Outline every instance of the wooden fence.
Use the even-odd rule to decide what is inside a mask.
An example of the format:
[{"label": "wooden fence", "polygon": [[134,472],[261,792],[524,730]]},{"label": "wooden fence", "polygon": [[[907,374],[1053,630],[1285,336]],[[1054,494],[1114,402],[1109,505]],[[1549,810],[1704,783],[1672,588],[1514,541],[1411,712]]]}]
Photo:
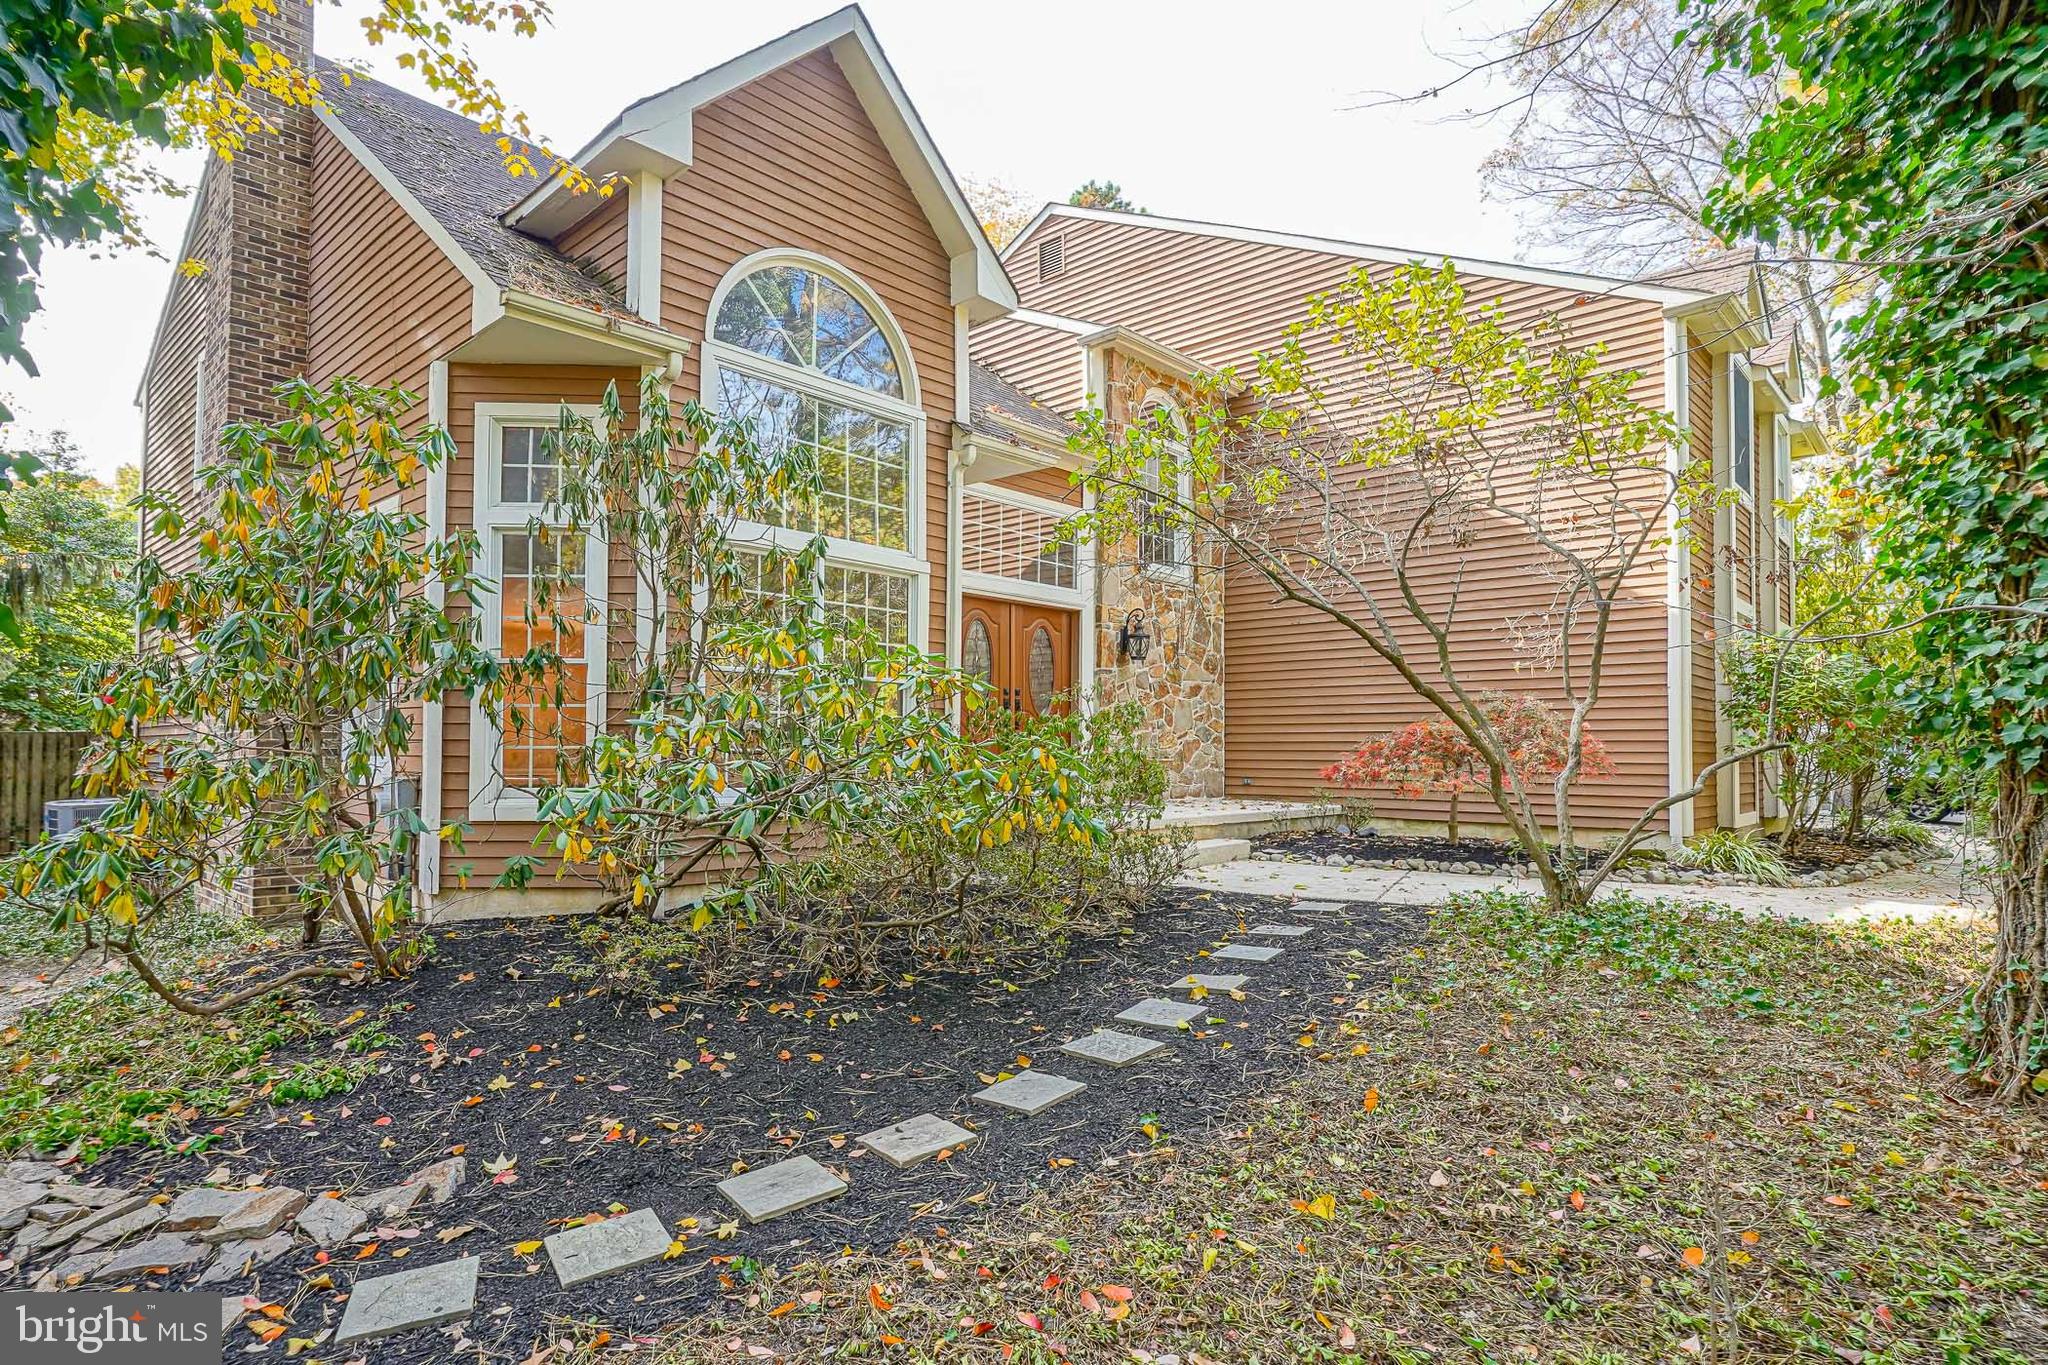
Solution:
[{"label": "wooden fence", "polygon": [[80,795],[73,777],[91,736],[84,732],[0,732],[0,853],[6,853],[30,843],[41,833],[44,802]]}]

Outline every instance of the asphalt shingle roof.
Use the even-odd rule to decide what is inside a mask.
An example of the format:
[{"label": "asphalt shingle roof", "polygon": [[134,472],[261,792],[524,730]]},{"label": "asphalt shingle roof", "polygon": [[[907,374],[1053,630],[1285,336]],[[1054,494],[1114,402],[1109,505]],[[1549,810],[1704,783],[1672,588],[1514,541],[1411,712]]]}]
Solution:
[{"label": "asphalt shingle roof", "polygon": [[507,175],[496,140],[467,118],[367,77],[353,74],[344,82],[342,70],[323,58],[317,64],[324,100],[336,119],[402,184],[498,286],[530,292],[565,304],[612,313],[626,313],[622,290],[547,243],[506,226],[499,217],[528,185]]},{"label": "asphalt shingle roof", "polygon": [[1052,408],[1020,390],[993,370],[977,362],[969,365],[970,429],[997,439],[1009,439],[1012,425],[1023,426],[1061,443],[1078,431],[1074,424]]},{"label": "asphalt shingle roof", "polygon": [[1750,276],[1756,267],[1759,258],[1754,247],[1727,250],[1647,277],[1647,282],[1694,290],[1711,295],[1738,293],[1747,288]]}]

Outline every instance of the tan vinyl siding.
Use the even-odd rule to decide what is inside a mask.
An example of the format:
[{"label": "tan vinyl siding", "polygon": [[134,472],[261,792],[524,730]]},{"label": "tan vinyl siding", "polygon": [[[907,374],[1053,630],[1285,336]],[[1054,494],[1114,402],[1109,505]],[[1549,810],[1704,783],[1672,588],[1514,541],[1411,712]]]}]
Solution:
[{"label": "tan vinyl siding", "polygon": [[[663,324],[687,336],[703,336],[712,293],[735,262],[764,249],[790,247],[813,251],[839,263],[879,295],[908,339],[926,417],[925,549],[930,568],[928,647],[945,648],[947,462],[954,414],[954,330],[949,257],[846,79],[828,55],[815,52],[697,111],[692,166],[668,180],[663,219]],[[692,352],[679,387],[683,393],[701,393],[703,355]]]},{"label": "tan vinyl siding", "polygon": [[403,387],[419,397],[414,419],[424,421],[430,363],[470,337],[471,287],[465,277],[351,152],[323,126],[315,132],[308,377],[319,384],[344,375],[374,385]]},{"label": "tan vinyl siding", "polygon": [[[479,403],[595,404],[609,382],[617,382],[630,427],[637,414],[637,370],[583,366],[482,366],[457,363],[450,366],[449,431],[460,452],[448,469],[448,513],[451,527],[476,526],[478,458],[476,408]],[[456,890],[466,865],[472,890],[484,887],[501,872],[509,857],[531,853],[537,826],[527,821],[475,824],[460,855],[451,849],[443,856],[442,891]],[[466,695],[450,693],[443,710],[442,819],[453,824],[468,821],[471,762],[471,705]],[[608,576],[608,659],[620,660],[631,646],[636,585],[630,562],[622,552],[614,551]],[[620,697],[608,692],[609,711],[615,724],[621,717]],[[598,678],[600,664],[592,659],[592,678]]]},{"label": "tan vinyl siding", "polygon": [[[1691,725],[1694,774],[1704,772],[1719,756],[1716,722],[1719,632],[1716,621],[1714,516],[1710,510],[1695,513],[1691,527],[1692,681]],[[1690,342],[1687,417],[1691,460],[1712,465],[1715,438],[1714,366],[1719,358],[1695,342]],[[1701,794],[1694,802],[1694,829],[1705,830],[1719,825],[1719,774],[1707,778]]]},{"label": "tan vinyl siding", "polygon": [[1065,416],[1088,405],[1085,391],[1084,356],[1077,333],[1008,317],[977,326],[971,335],[974,358],[1026,394]]},{"label": "tan vinyl siding", "polygon": [[[1060,219],[1039,228],[1064,233],[1066,270],[1054,280],[1038,281],[1034,269],[1020,268],[1018,284],[1028,307],[1103,324],[1122,324],[1212,367],[1243,366],[1305,313],[1306,296],[1339,285],[1359,262],[1335,253],[1121,223]],[[1319,789],[1318,770],[1360,739],[1424,717],[1428,706],[1327,617],[1283,604],[1240,569],[1230,572],[1226,602],[1227,795],[1307,799]],[[1588,826],[1614,825],[1668,791],[1666,624],[1663,564],[1653,555],[1638,571],[1613,624],[1603,693],[1593,726],[1613,752],[1620,775],[1582,788],[1574,809]],[[1542,608],[1548,595],[1530,571],[1531,548],[1499,534],[1418,574],[1423,593],[1444,596],[1461,566],[1467,577],[1455,664],[1472,685],[1558,694],[1557,682],[1520,671],[1502,631],[1509,616]],[[1577,345],[1603,343],[1611,365],[1643,371],[1635,396],[1650,407],[1662,403],[1662,315],[1654,303],[1466,275],[1464,283],[1473,304],[1498,303],[1510,325],[1527,328],[1550,311],[1560,313]],[[1365,390],[1361,377],[1327,347],[1318,360],[1335,408]],[[1389,817],[1437,820],[1447,812],[1441,799],[1406,801],[1381,795],[1376,804]],[[1028,240],[1009,260],[1033,264],[1036,249]]]},{"label": "tan vinyl siding", "polygon": [[629,194],[622,185],[598,209],[563,233],[555,242],[556,247],[569,256],[582,259],[595,266],[607,283],[623,293],[628,270]]},{"label": "tan vinyl siding", "polygon": [[1039,497],[1079,507],[1081,502],[1081,489],[1072,483],[1066,470],[1055,469],[1031,471],[994,480],[996,485]]}]

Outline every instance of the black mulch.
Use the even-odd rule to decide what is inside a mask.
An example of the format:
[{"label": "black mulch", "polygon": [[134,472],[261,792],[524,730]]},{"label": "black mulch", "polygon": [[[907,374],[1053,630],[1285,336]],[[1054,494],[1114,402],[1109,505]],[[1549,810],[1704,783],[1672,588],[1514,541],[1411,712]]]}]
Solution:
[{"label": "black mulch", "polygon": [[[1206,961],[1198,954],[1277,910],[1269,898],[1171,891],[1126,929],[1075,942],[1037,969],[930,971],[874,989],[828,988],[765,960],[742,988],[704,995],[679,971],[674,1012],[579,991],[551,965],[573,946],[570,927],[552,921],[463,926],[442,935],[438,961],[406,982],[333,995],[320,1003],[332,1012],[399,1007],[386,1024],[399,1039],[384,1069],[349,1094],[232,1117],[206,1152],[116,1156],[94,1172],[114,1182],[151,1176],[175,1191],[219,1165],[309,1191],[358,1191],[391,1183],[462,1146],[470,1183],[411,1238],[385,1237],[369,1260],[344,1245],[324,1268],[304,1246],[246,1279],[207,1287],[287,1306],[290,1326],[267,1354],[338,1323],[351,1282],[470,1254],[483,1258],[477,1313],[464,1327],[414,1331],[343,1353],[376,1361],[521,1360],[561,1322],[596,1322],[614,1333],[644,1334],[699,1313],[762,1264],[786,1264],[964,1223],[1037,1187],[1126,1161],[1151,1145],[1139,1125],[1155,1120],[1167,1142],[1191,1141],[1298,1064],[1300,1033],[1388,977],[1391,956],[1421,931],[1420,911],[1360,904],[1310,918],[1320,927],[1269,964],[1249,966],[1248,1000],[1212,999],[1213,1019],[1154,1060],[1114,1072],[1057,1053],[1057,1043],[1111,1022],[1114,1014]],[[521,1257],[511,1248],[613,1204],[698,1220],[683,1256],[563,1292],[541,1253]],[[850,1175],[852,1190],[838,1201],[718,1237],[735,1216],[712,1187],[739,1159],[760,1166],[803,1152]],[[857,1151],[854,1136],[927,1111],[974,1124],[983,1140],[952,1159],[902,1172]],[[1091,1088],[1032,1119],[967,1100],[996,1071],[1018,1069],[1021,1057]],[[495,1184],[483,1163],[512,1156],[514,1181]],[[225,1345],[236,1358],[257,1338],[239,1327]],[[194,1276],[177,1272],[149,1288],[191,1289]],[[466,1225],[473,1229],[445,1244],[435,1233]],[[336,1289],[310,1287],[325,1272]]]},{"label": "black mulch", "polygon": [[1471,862],[1495,869],[1527,862],[1521,846],[1490,838],[1468,837],[1454,843],[1446,839],[1363,831],[1295,831],[1264,836],[1254,841],[1255,850],[1320,861],[1336,855],[1356,865],[1393,862],[1402,859],[1423,859],[1435,862]]}]

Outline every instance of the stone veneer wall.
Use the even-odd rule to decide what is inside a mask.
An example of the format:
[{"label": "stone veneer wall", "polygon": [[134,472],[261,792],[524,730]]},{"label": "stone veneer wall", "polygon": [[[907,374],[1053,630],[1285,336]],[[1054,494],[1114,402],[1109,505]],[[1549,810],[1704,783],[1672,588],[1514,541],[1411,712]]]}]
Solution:
[{"label": "stone veneer wall", "polygon": [[[1096,674],[1092,684],[1099,705],[1136,699],[1146,714],[1148,732],[1168,764],[1171,797],[1220,796],[1225,792],[1224,587],[1222,546],[1196,538],[1191,575],[1170,575],[1138,568],[1134,538],[1098,548]],[[1187,404],[1187,386],[1112,351],[1107,356],[1105,411],[1114,425],[1125,422],[1151,390],[1158,389]],[[1141,609],[1153,643],[1143,663],[1120,659],[1116,639],[1128,612]]]}]

